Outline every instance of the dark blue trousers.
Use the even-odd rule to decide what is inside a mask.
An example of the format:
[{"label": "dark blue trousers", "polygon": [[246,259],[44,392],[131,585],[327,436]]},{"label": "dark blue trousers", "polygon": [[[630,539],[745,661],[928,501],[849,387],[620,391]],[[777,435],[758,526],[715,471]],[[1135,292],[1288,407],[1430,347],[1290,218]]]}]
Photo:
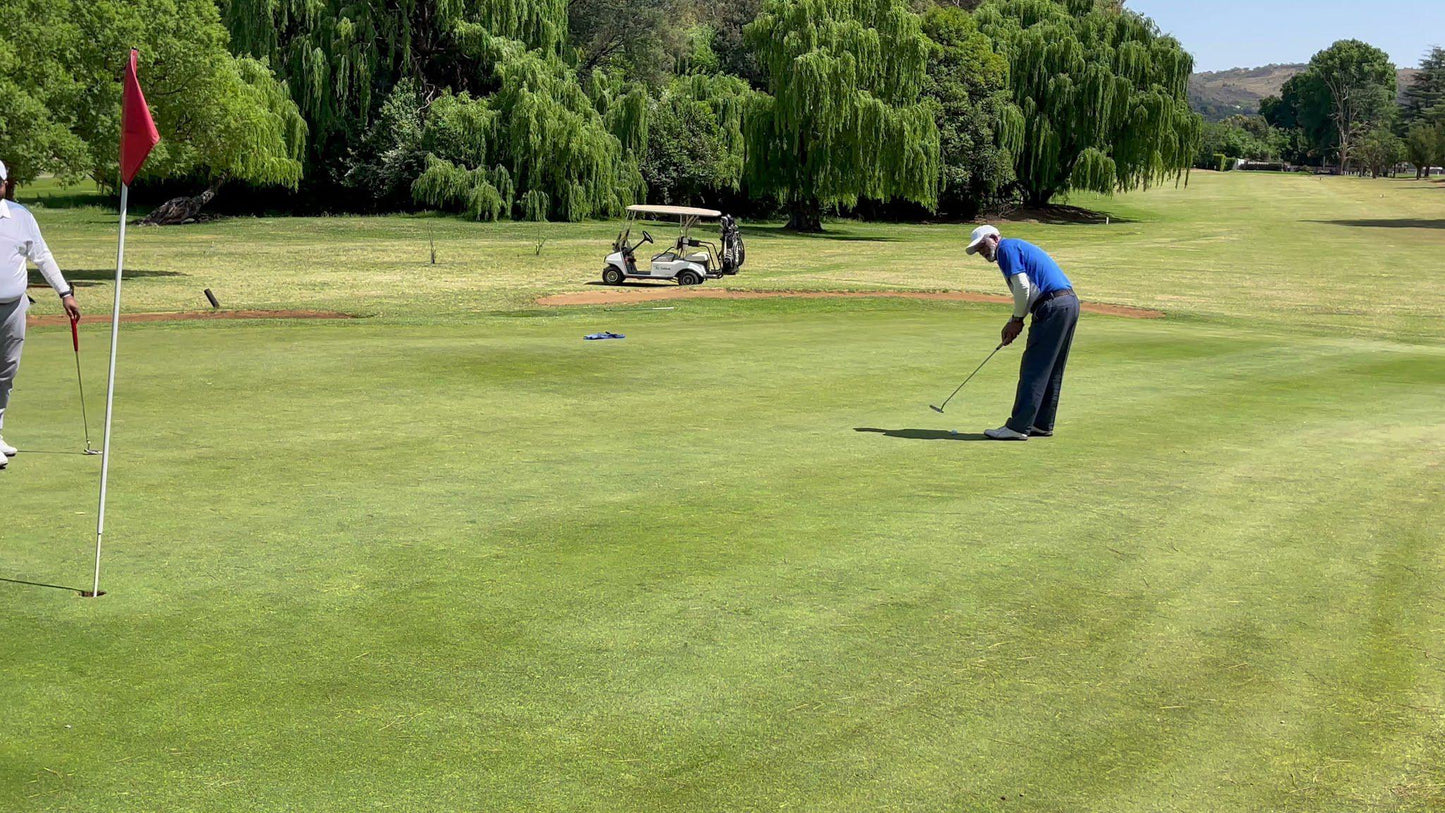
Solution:
[{"label": "dark blue trousers", "polygon": [[1040,304],[1034,312],[1020,366],[1020,376],[1013,412],[1007,426],[1017,432],[1026,433],[1033,427],[1046,431],[1053,431],[1065,368],[1079,315],[1079,302],[1076,296],[1062,296]]}]

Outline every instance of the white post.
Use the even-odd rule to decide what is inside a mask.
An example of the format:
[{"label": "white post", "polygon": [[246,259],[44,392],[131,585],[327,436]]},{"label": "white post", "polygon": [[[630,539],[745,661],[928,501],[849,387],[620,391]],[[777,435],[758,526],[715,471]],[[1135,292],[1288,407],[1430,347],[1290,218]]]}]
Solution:
[{"label": "white post", "polygon": [[102,540],[104,531],[108,475],[110,459],[112,420],[121,300],[121,291],[128,198],[128,185],[122,183],[120,209],[120,226],[112,322],[104,433],[102,452],[102,474],[100,486],[96,547],[96,559],[92,597],[100,596],[100,573]]}]

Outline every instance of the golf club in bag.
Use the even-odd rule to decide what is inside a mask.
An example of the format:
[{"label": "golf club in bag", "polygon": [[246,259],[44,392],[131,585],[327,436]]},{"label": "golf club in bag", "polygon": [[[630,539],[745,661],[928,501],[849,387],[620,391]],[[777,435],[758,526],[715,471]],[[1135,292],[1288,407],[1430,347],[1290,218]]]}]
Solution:
[{"label": "golf club in bag", "polygon": [[947,405],[971,380],[1005,345],[1001,342],[968,377],[941,405],[936,406],[929,404],[931,410],[943,414]]},{"label": "golf club in bag", "polygon": [[745,248],[735,219],[729,215],[723,215],[720,220],[721,226],[721,262],[720,269],[723,274],[735,275],[745,262]]},{"label": "golf club in bag", "polygon": [[83,423],[85,434],[85,455],[99,455],[100,451],[92,448],[88,427],[88,418],[86,412],[85,400],[79,353],[78,320],[71,318],[70,322],[77,372],[77,378],[80,394]]}]

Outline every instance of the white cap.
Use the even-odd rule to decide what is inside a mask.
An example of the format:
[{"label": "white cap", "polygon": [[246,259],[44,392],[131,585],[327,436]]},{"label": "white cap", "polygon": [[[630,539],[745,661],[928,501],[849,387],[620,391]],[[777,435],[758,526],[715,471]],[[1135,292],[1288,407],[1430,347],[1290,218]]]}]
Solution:
[{"label": "white cap", "polygon": [[8,172],[3,162],[0,162],[0,182],[8,181]]},{"label": "white cap", "polygon": [[973,255],[977,253],[979,245],[989,236],[1000,237],[1001,235],[998,229],[990,225],[985,225],[977,228],[972,232],[969,244],[966,249],[967,255]]}]

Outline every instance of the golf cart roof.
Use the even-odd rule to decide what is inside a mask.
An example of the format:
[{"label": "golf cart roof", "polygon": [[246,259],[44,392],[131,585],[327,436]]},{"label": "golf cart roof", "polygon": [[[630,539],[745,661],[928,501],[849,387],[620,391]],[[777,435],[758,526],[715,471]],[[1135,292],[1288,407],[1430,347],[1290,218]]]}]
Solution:
[{"label": "golf cart roof", "polygon": [[716,210],[688,207],[663,205],[659,206],[643,205],[632,205],[627,207],[628,213],[643,215],[660,215],[666,217],[685,217],[716,218],[721,217],[721,212]]}]

